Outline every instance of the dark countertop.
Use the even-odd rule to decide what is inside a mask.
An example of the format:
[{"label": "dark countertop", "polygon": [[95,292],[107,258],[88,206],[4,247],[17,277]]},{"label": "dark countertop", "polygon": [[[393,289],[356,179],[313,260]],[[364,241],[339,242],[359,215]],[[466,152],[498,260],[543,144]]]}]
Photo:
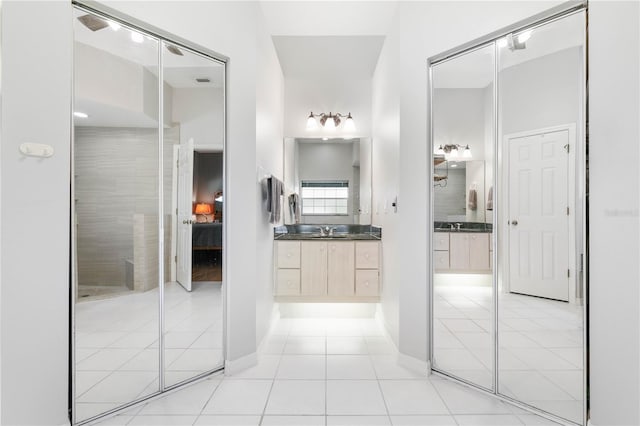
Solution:
[{"label": "dark countertop", "polygon": [[[434,224],[434,231],[437,232],[462,233],[492,233],[492,229],[493,227],[491,223],[473,222],[440,222],[436,221]],[[456,224],[460,224],[460,228],[458,231]],[[454,225],[454,229],[451,229],[451,225]]]},{"label": "dark countertop", "polygon": [[286,234],[278,234],[274,236],[274,240],[316,240],[321,241],[325,240],[338,241],[369,240],[374,240],[378,241],[382,239],[380,236],[372,234],[337,234],[333,236],[321,236],[318,234],[308,233],[304,233],[292,234],[288,233]]}]

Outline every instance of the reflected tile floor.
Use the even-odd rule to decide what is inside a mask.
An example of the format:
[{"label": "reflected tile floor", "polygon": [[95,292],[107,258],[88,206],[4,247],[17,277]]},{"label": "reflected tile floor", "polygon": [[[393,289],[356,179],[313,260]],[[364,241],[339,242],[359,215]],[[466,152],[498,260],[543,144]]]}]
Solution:
[{"label": "reflected tile floor", "polygon": [[406,369],[396,363],[395,348],[374,319],[280,319],[262,343],[257,365],[232,376],[218,374],[96,424],[103,425],[220,425],[305,426],[389,425],[406,426],[433,425],[549,425],[556,424],[446,379]]},{"label": "reflected tile floor", "polygon": [[[576,422],[580,422],[582,417],[583,373],[583,344],[582,307],[567,303],[512,293],[502,294],[498,299],[500,315],[498,336],[499,342],[498,360],[500,369],[499,388],[503,394]],[[474,275],[481,285],[468,285],[469,276],[459,277],[460,282],[456,282],[458,274],[441,274],[436,276],[434,307],[434,349],[435,367],[490,389],[492,381],[493,347],[490,331],[492,304],[490,281],[490,275]]]},{"label": "reflected tile floor", "polygon": [[[158,289],[142,293],[131,293],[114,297],[77,303],[75,308],[76,328],[76,416],[78,420],[86,419],[158,391],[159,362],[158,343],[159,330],[158,321],[159,314]],[[165,345],[166,385],[172,385],[222,365],[222,305],[220,283],[208,282],[194,282],[192,292],[188,292],[176,283],[167,283],[165,287]]]}]

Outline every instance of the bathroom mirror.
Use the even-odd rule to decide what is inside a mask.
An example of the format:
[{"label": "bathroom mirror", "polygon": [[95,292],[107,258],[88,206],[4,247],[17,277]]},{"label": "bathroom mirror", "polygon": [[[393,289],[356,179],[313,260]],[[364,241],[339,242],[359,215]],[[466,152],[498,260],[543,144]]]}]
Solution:
[{"label": "bathroom mirror", "polygon": [[284,143],[284,224],[371,224],[371,140],[367,138],[285,138]]},{"label": "bathroom mirror", "polygon": [[225,206],[225,64],[212,53],[206,54],[152,35],[105,14],[78,6],[74,7],[74,81],[72,243],[72,424],[86,424],[120,409],[221,369],[224,364],[224,295],[226,223]]},{"label": "bathroom mirror", "polygon": [[163,175],[164,179],[163,204],[165,229],[164,284],[164,386],[169,387],[223,367],[223,321],[222,284],[224,272],[224,229],[226,222],[224,208],[224,64],[163,40],[163,97],[165,105],[171,105],[169,112],[165,110]]},{"label": "bathroom mirror", "polygon": [[487,389],[493,389],[494,365],[492,320],[493,316],[492,222],[490,191],[492,185],[493,147],[494,45],[488,45],[432,66],[432,106],[433,156],[432,194],[433,230],[432,238],[433,286],[432,361],[434,369]]},{"label": "bathroom mirror", "polygon": [[511,48],[508,40],[499,40],[499,105],[501,117],[499,131],[501,161],[502,203],[500,207],[501,253],[498,310],[498,393],[576,423],[583,423],[585,408],[585,348],[584,294],[580,258],[584,252],[583,225],[584,209],[584,147],[585,33],[586,21],[584,10],[554,21],[522,29],[511,34]]},{"label": "bathroom mirror", "polygon": [[160,337],[158,248],[159,244],[158,184],[159,178],[159,94],[157,77],[159,41],[132,29],[81,9],[74,9],[74,139],[73,143],[74,233],[74,309],[75,341],[73,357],[75,378],[74,419],[77,423],[158,392],[160,367],[158,345]]}]

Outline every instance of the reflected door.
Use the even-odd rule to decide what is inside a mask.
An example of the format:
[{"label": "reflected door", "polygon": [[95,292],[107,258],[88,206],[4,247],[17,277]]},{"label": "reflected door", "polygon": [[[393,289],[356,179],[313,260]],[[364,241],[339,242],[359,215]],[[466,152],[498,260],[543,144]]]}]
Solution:
[{"label": "reflected door", "polygon": [[542,133],[508,139],[509,149],[509,268],[510,274],[509,287],[511,292],[559,300],[568,301],[569,292],[568,199],[568,131]]},{"label": "reflected door", "polygon": [[178,191],[177,198],[178,202],[177,229],[177,281],[188,291],[192,291],[192,211],[193,189],[193,172],[194,156],[193,139],[189,139],[186,143],[181,143],[178,152],[178,166],[177,171]]}]

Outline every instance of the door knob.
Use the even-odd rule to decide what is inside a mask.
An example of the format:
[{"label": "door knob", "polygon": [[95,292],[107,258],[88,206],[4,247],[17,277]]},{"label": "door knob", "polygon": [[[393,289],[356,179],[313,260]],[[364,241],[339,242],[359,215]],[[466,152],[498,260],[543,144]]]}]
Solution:
[{"label": "door knob", "polygon": [[189,224],[189,221],[187,220],[183,220],[182,223],[186,225],[187,224]]},{"label": "door knob", "polygon": [[516,220],[512,220],[511,223],[511,225],[516,226],[518,225],[518,221]]}]

